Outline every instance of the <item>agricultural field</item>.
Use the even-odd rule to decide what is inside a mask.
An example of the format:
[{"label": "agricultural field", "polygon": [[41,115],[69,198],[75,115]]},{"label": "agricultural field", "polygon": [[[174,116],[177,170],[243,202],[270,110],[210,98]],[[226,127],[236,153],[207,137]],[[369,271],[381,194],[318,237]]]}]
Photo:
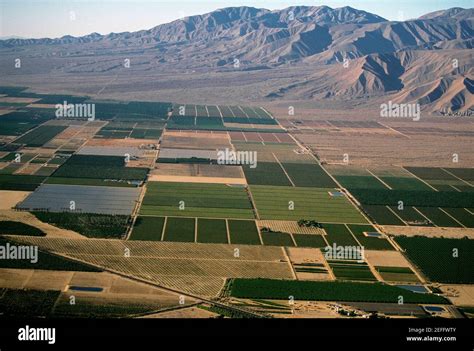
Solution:
[{"label": "agricultural field", "polygon": [[24,211],[41,211],[61,213],[65,212],[89,214],[89,213],[115,215],[131,215],[136,205],[140,192],[141,188],[132,188],[120,187],[120,188],[100,186],[88,186],[49,184],[43,184],[15,207]]},{"label": "agricultural field", "polygon": [[35,227],[21,222],[9,221],[0,221],[0,234],[18,235],[41,236],[47,235],[41,230]]},{"label": "agricultural field", "polygon": [[125,215],[112,215],[87,213],[55,212],[51,212],[32,212],[40,221],[51,224],[57,227],[72,230],[87,237],[94,238],[123,238],[125,235],[130,224],[130,217]]},{"label": "agricultural field", "polygon": [[200,218],[202,219],[198,219],[197,224],[198,231],[197,232],[197,241],[203,243],[222,243],[227,244],[228,242],[227,224],[225,220],[215,219],[204,219]]},{"label": "agricultural field", "polygon": [[259,245],[261,244],[259,233],[254,221],[232,220],[228,221],[230,239],[230,243],[233,244]]},{"label": "agricultural field", "polygon": [[134,224],[132,233],[129,239],[132,240],[155,241],[161,241],[165,219],[164,217],[144,216],[138,216]]},{"label": "agricultural field", "polygon": [[[288,297],[293,295],[305,312],[336,302],[382,305],[395,305],[402,295],[406,304],[449,304],[445,294],[419,293],[408,290],[415,286],[445,284],[473,284],[472,240],[435,238],[429,236],[473,237],[469,228],[474,228],[474,173],[472,168],[434,167],[401,162],[377,163],[369,158],[377,152],[368,145],[344,141],[363,135],[383,139],[401,135],[405,129],[368,121],[276,119],[264,107],[128,101],[96,100],[83,96],[36,94],[22,89],[0,87],[1,122],[0,127],[0,190],[7,190],[5,205],[0,209],[0,243],[30,244],[39,246],[38,263],[19,260],[0,260],[0,280],[17,278],[18,286],[2,286],[0,306],[13,315],[24,310],[14,307],[26,299],[45,301],[30,309],[34,316],[77,317],[134,317],[147,314],[187,315],[192,308],[213,316],[250,316],[250,313],[207,304],[165,312],[160,309],[176,308],[176,297],[155,298],[150,286],[140,289],[131,281],[114,284],[111,277],[104,280],[86,274],[120,275],[190,294],[245,308],[262,315],[299,317],[298,311],[287,306]],[[95,103],[96,120],[56,118],[54,104],[66,101],[73,103]],[[219,162],[218,152],[224,149],[257,153],[256,168],[246,164],[224,165]],[[363,247],[365,256],[359,261],[326,257],[328,246]],[[72,294],[81,296],[83,303],[71,308],[67,300]],[[418,230],[419,236],[403,237],[403,228]],[[342,162],[342,150],[351,151],[349,164]],[[82,291],[83,286],[104,290]],[[21,281],[26,291],[16,291]],[[387,153],[387,159],[401,156]],[[67,275],[70,282],[60,286]]]},{"label": "agricultural field", "polygon": [[329,194],[332,189],[316,188],[294,187],[286,187],[264,186],[257,185],[249,187],[260,219],[291,220],[310,219],[325,223],[368,223],[365,219],[351,203],[347,200],[346,196],[334,197]]},{"label": "agricultural field", "polygon": [[375,278],[367,264],[363,262],[343,260],[328,260],[328,263],[331,269],[338,280],[363,281],[376,281],[377,279]]},{"label": "agricultural field", "polygon": [[29,132],[23,136],[13,141],[18,144],[23,144],[29,147],[38,147],[43,145],[52,139],[61,132],[67,128],[63,126],[40,126]]},{"label": "agricultural field", "polygon": [[[0,268],[19,269],[36,269],[41,270],[64,271],[75,271],[98,272],[101,270],[92,266],[77,262],[49,252],[48,251],[38,250],[38,261],[33,263],[29,260],[12,260],[4,259],[0,260]],[[9,238],[0,237],[0,243],[3,247],[9,242],[12,246],[16,241],[12,240]]]},{"label": "agricultural field", "polygon": [[430,294],[419,294],[393,286],[377,283],[340,282],[305,281],[261,279],[234,279],[232,283],[231,296],[242,298],[288,300],[289,296],[294,296],[295,300],[341,301],[387,302],[397,303],[399,296],[403,296],[405,303],[424,303],[443,304],[447,301],[442,297]]},{"label": "agricultural field", "polygon": [[407,256],[430,280],[443,283],[474,283],[474,267],[472,264],[472,258],[474,254],[474,240],[466,239],[451,239],[437,238],[415,237],[406,237],[401,236],[395,237],[395,241],[404,249]]},{"label": "agricultural field", "polygon": [[174,183],[168,182],[151,182],[147,184],[146,194],[139,213],[143,215],[164,216],[203,217],[226,218],[236,218],[249,219],[254,218],[251,204],[245,188],[238,186],[230,186],[223,184]]},{"label": "agricultural field", "polygon": [[258,162],[257,166],[253,168],[249,165],[242,166],[248,183],[248,184],[255,185],[262,185],[285,186],[292,186],[292,184],[281,165],[277,163],[273,162]]},{"label": "agricultural field", "polygon": [[144,181],[149,170],[145,168],[126,167],[125,157],[119,156],[76,155],[73,155],[53,173],[52,177],[71,178],[82,178],[105,179],[120,181]]},{"label": "agricultural field", "polygon": [[419,280],[411,268],[407,267],[395,267],[377,266],[375,268],[380,275],[385,281],[390,282],[402,282],[419,283]]},{"label": "agricultural field", "polygon": [[[188,293],[196,294],[202,296],[216,296],[222,288],[227,278],[247,277],[249,278],[262,277],[280,279],[291,279],[292,275],[287,259],[279,247],[215,244],[127,241],[98,239],[94,240],[48,239],[37,241],[38,237],[27,237],[21,236],[14,239],[32,245],[38,245],[40,249],[49,251],[86,262],[112,271],[139,278]],[[131,257],[124,257],[124,248],[129,248]],[[235,256],[235,248],[239,248],[239,255]]]}]

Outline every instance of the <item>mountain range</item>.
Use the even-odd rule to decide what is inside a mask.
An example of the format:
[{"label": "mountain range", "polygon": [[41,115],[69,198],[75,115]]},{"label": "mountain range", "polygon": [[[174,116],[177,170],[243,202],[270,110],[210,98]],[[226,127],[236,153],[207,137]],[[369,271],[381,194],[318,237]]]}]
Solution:
[{"label": "mountain range", "polygon": [[[293,6],[278,11],[248,7],[235,7],[220,9],[206,14],[187,17],[146,30],[102,35],[95,33],[81,37],[66,36],[54,39],[9,39],[0,41],[0,61],[20,56],[35,59],[50,59],[54,64],[41,68],[43,74],[59,72],[79,76],[83,74],[112,74],[122,69],[122,58],[129,58],[136,74],[148,75],[155,72],[179,73],[189,71],[205,74],[209,72],[234,72],[265,71],[266,76],[287,69],[301,69],[307,72],[290,79],[274,80],[268,88],[261,90],[261,99],[272,100],[355,100],[385,97],[400,103],[419,102],[426,111],[472,111],[474,105],[473,36],[474,9],[453,8],[427,14],[418,18],[404,21],[389,21],[377,15],[349,7],[333,8],[325,6]],[[19,73],[6,69],[2,74],[9,75]]]}]

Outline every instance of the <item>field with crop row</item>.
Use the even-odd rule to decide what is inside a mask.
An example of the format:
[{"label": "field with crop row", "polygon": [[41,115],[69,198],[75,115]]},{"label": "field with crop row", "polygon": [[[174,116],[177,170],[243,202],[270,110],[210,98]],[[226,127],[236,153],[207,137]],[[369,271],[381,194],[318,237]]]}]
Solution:
[{"label": "field with crop row", "polygon": [[235,279],[232,284],[231,292],[231,296],[242,298],[250,298],[288,300],[291,295],[296,300],[344,301],[387,302],[398,303],[399,296],[403,296],[405,303],[438,303],[442,304],[448,302],[443,298],[435,295],[414,293],[410,291],[393,286],[377,283],[335,282],[302,281],[284,280],[260,279]]},{"label": "field with crop row", "polygon": [[277,220],[295,220],[306,219],[315,220],[319,222],[340,223],[366,223],[365,219],[349,201],[344,196],[340,197],[332,197],[328,194],[332,189],[293,187],[255,186],[250,186],[250,190],[254,199],[260,219]]},{"label": "field with crop row", "polygon": [[157,182],[152,182],[147,185],[146,194],[140,210],[140,214],[145,215],[195,217],[236,218],[249,219],[254,218],[251,204],[245,189],[241,187],[234,187],[223,184],[179,183]]}]

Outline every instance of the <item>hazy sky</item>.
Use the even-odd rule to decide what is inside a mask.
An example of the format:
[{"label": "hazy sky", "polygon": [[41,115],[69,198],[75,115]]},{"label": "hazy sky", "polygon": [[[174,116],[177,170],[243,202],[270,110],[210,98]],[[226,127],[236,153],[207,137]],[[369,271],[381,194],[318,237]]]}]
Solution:
[{"label": "hazy sky", "polygon": [[59,37],[67,34],[75,36],[85,35],[94,32],[105,34],[112,32],[134,31],[151,28],[157,25],[190,15],[201,14],[220,8],[232,6],[250,6],[271,9],[279,9],[294,5],[306,5],[313,6],[326,5],[334,8],[348,6],[374,13],[391,20],[408,19],[418,17],[423,14],[441,9],[453,7],[472,7],[472,0],[361,0],[357,1],[345,0],[281,1],[259,0],[208,0],[204,1],[194,0],[42,0],[0,0],[0,37],[18,36],[31,38],[52,37]]}]

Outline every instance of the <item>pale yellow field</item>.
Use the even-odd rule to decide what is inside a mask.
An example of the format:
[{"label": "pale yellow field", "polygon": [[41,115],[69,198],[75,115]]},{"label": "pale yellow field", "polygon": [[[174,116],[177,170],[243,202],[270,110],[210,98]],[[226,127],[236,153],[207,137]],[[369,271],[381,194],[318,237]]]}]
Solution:
[{"label": "pale yellow field", "polygon": [[20,202],[24,200],[31,192],[23,191],[16,191],[0,190],[0,199],[1,197],[0,206],[0,210],[9,210]]},{"label": "pale yellow field", "polygon": [[[50,251],[115,272],[143,279],[150,282],[192,294],[209,297],[218,295],[225,282],[226,278],[258,278],[294,279],[289,263],[286,256],[281,248],[238,245],[155,242],[127,241],[98,239],[78,240],[16,236],[12,236],[12,239],[25,243],[36,245],[43,249]],[[239,256],[235,257],[235,249],[239,249]],[[130,257],[125,256],[124,252],[130,252]]]},{"label": "pale yellow field", "polygon": [[437,237],[452,238],[456,238],[458,239],[466,237],[470,239],[474,239],[474,228],[456,228],[430,227],[408,226],[381,226],[384,233],[394,236],[406,236],[410,237],[415,236],[422,236],[435,238]]},{"label": "pale yellow field", "polygon": [[307,234],[322,235],[326,235],[325,229],[320,228],[300,227],[296,221],[290,221],[268,220],[258,220],[257,225],[261,228],[268,228],[276,232],[280,232],[296,234]]},{"label": "pale yellow field", "polygon": [[400,267],[412,267],[409,263],[401,253],[397,251],[384,251],[368,250],[364,251],[365,258],[370,265],[375,266]]},{"label": "pale yellow field", "polygon": [[151,175],[148,180],[151,181],[176,182],[201,183],[226,184],[243,184],[243,185],[247,184],[245,178],[229,178],[207,177],[185,176],[159,175]]},{"label": "pale yellow field", "polygon": [[457,306],[474,306],[474,285],[460,284],[451,284],[447,285],[443,285],[439,287],[443,292],[447,294],[448,298]]}]

